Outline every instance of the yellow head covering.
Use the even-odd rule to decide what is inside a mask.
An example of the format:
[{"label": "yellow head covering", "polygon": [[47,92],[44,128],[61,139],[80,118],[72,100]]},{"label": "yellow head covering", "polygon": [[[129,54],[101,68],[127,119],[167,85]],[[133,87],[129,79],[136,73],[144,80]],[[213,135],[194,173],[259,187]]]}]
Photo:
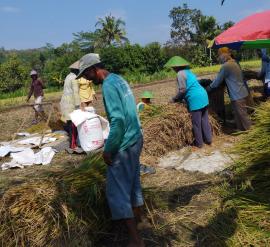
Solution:
[{"label": "yellow head covering", "polygon": [[227,47],[223,47],[218,49],[218,53],[219,55],[223,54],[227,54],[231,55],[231,52],[229,48]]},{"label": "yellow head covering", "polygon": [[224,63],[232,59],[231,54],[231,50],[227,47],[221,47],[223,48],[219,48],[218,51],[219,61],[222,63]]}]

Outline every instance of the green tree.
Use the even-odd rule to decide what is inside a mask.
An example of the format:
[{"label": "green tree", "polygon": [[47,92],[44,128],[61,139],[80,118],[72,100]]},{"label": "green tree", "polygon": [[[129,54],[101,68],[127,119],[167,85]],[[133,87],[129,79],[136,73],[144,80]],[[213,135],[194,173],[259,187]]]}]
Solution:
[{"label": "green tree", "polygon": [[133,71],[142,71],[144,68],[144,60],[143,49],[140,45],[136,44],[135,45],[125,44],[127,45],[119,46],[120,47],[113,46],[109,46],[102,49],[101,48],[100,55],[102,60],[108,70],[115,73],[125,74],[125,73]]},{"label": "green tree", "polygon": [[81,49],[82,50],[87,53],[92,52],[96,51],[95,50],[99,45],[99,33],[98,31],[92,32],[85,32],[81,31],[73,34],[74,38],[74,41],[78,43]]},{"label": "green tree", "polygon": [[175,7],[171,10],[169,16],[172,20],[171,29],[171,38],[172,43],[179,45],[181,44],[182,45],[192,41],[192,37],[193,37],[196,30],[196,23],[197,21],[202,15],[201,11],[197,9],[190,9],[187,4],[183,4],[183,6]]},{"label": "green tree", "polygon": [[5,62],[1,64],[0,65],[0,75],[1,73],[0,82],[0,93],[6,93],[14,91],[23,87],[27,85],[30,80],[29,75],[30,69],[32,68],[25,66],[25,65],[18,57],[16,54],[12,54],[7,57]]},{"label": "green tree", "polygon": [[108,15],[103,18],[99,18],[98,22],[96,24],[97,29],[96,31],[98,35],[97,36],[98,47],[104,47],[109,46],[113,44],[121,45],[123,43],[128,42],[128,38],[126,36],[125,26],[125,22],[122,19],[118,18],[113,17],[115,16]]},{"label": "green tree", "polygon": [[[180,56],[184,54],[186,55],[186,59],[190,57],[190,61],[193,61],[196,65],[211,64],[211,50],[207,49],[209,42],[212,40],[223,31],[232,26],[233,22],[229,21],[220,26],[216,21],[215,17],[203,15],[201,11],[197,9],[193,9],[189,8],[187,4],[182,4],[184,5],[178,7],[174,7],[170,12],[169,16],[172,20],[171,29],[171,40],[167,43],[166,52],[174,46],[181,47],[185,49],[175,49],[181,52]],[[189,51],[187,55],[185,52]],[[189,54],[193,54],[192,56]]]},{"label": "green tree", "polygon": [[217,23],[216,19],[212,16],[206,16],[202,15],[196,20],[195,21],[195,31],[192,35],[191,37],[192,41],[196,43],[196,44],[200,44],[204,46],[205,47],[209,46],[208,45],[207,41],[210,40],[214,39],[220,32],[220,28]]},{"label": "green tree", "polygon": [[0,50],[0,63],[3,63],[5,61],[6,57],[6,53],[4,47],[1,47]]},{"label": "green tree", "polygon": [[142,63],[144,64],[145,72],[149,74],[152,74],[156,72],[161,70],[166,62],[166,57],[164,51],[161,46],[158,42],[154,42],[147,45],[143,48],[143,55],[144,57]]},{"label": "green tree", "polygon": [[83,54],[78,43],[74,42],[68,44],[65,43],[60,46],[61,47],[53,48],[53,54],[52,54],[50,59],[46,60],[43,73],[44,78],[48,87],[53,86],[59,86],[63,83],[66,76],[69,72],[69,65],[70,65],[80,58]]},{"label": "green tree", "polygon": [[231,27],[235,24],[233,21],[227,21],[229,22],[225,22],[222,26],[221,28],[222,30],[223,31],[224,31]]}]

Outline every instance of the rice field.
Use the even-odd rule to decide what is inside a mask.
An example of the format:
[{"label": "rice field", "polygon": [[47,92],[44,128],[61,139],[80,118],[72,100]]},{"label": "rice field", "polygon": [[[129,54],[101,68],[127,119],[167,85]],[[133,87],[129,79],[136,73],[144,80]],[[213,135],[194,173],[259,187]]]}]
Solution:
[{"label": "rice field", "polygon": [[[230,246],[234,247],[247,246],[270,246],[270,238],[269,163],[270,105],[267,101],[257,108],[254,115],[255,124],[251,131],[234,136],[223,134],[215,138],[214,146],[230,141],[236,144],[232,151],[240,155],[231,169],[222,174],[205,175],[200,173],[192,173],[181,171],[157,169],[156,175],[142,177],[146,203],[144,208],[146,216],[151,225],[151,229],[146,229],[141,232],[147,246],[154,247],[202,246],[209,247]],[[8,171],[0,175],[0,243],[4,246],[59,246],[84,246],[116,247],[125,246],[127,239],[125,231],[119,226],[111,224],[110,217],[104,195],[104,181],[105,167],[100,157],[85,157],[60,154],[50,167],[35,167],[27,169]],[[156,157],[178,148],[165,141],[165,146],[159,145],[158,140],[162,142],[172,135],[171,129],[175,125],[184,129],[177,134],[182,141],[184,133],[189,144],[192,140],[190,133],[190,125],[189,121],[180,122],[176,115],[185,116],[186,110],[178,108],[176,113],[172,106],[166,106],[169,96],[174,93],[174,81],[166,84],[147,86],[143,88],[133,88],[137,100],[143,89],[149,89],[154,91],[156,97],[153,102],[164,104],[141,116],[145,129],[145,133],[148,140],[145,147],[148,151],[143,155],[145,160],[149,159],[149,164],[155,164]],[[32,118],[27,109],[0,114],[1,128],[6,130],[7,135],[15,132],[18,121],[14,121],[14,114],[19,119],[24,114],[29,114],[29,124]],[[98,106],[97,110],[102,111],[102,107]],[[170,127],[164,132],[166,126]],[[150,155],[154,157],[151,162]]]},{"label": "rice field", "polygon": [[[156,81],[175,78],[175,73],[172,71],[163,70],[152,75],[147,75],[140,73],[128,74],[124,76],[127,81],[132,85],[145,84]],[[29,90],[23,89],[17,92],[13,92],[8,94],[0,95],[0,110],[10,106],[19,105],[25,103],[26,96]],[[192,70],[197,76],[208,74],[216,73],[220,70],[220,65],[213,65],[215,66],[200,67],[196,68],[192,68]],[[55,88],[45,90],[45,94],[46,100],[59,100],[61,96],[61,91],[59,91]],[[260,60],[256,60],[250,61],[241,62],[242,69],[258,69],[261,65]]]}]

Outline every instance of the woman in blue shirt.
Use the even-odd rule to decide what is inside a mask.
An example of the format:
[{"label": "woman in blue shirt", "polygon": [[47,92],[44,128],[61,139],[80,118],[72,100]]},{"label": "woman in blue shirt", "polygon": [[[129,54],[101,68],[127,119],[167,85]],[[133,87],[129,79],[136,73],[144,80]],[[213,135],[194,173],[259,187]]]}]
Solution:
[{"label": "woman in blue shirt", "polygon": [[166,63],[165,67],[173,68],[176,73],[177,71],[177,92],[176,96],[172,98],[172,102],[177,102],[181,101],[185,99],[189,112],[190,110],[192,120],[193,132],[195,140],[194,145],[200,148],[203,146],[203,142],[210,145],[212,141],[212,134],[211,127],[209,122],[208,113],[208,106],[209,104],[207,92],[205,90],[199,83],[195,75],[190,71],[189,67],[189,63],[184,59],[178,56],[174,56]]}]

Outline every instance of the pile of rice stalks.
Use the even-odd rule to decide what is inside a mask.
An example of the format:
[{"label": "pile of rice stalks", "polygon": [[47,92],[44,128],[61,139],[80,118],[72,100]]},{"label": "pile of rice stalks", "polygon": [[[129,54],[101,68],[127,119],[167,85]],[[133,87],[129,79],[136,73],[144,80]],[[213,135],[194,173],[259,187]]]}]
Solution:
[{"label": "pile of rice stalks", "polygon": [[101,157],[97,156],[86,160],[81,167],[67,171],[61,174],[51,174],[47,177],[43,179],[35,180],[18,185],[6,190],[0,201],[0,243],[4,246],[31,246],[35,247],[50,246],[94,246],[93,242],[101,236],[97,233],[104,231],[108,227],[109,211],[105,203],[104,186],[104,176],[106,168]]},{"label": "pile of rice stalks", "polygon": [[[30,133],[42,133],[48,131],[64,130],[63,129],[63,122],[59,119],[61,119],[61,114],[58,108],[54,105],[52,109],[52,112],[50,116],[50,120],[47,127],[46,122],[47,121],[42,121],[37,124],[33,125],[26,129],[27,132]],[[46,112],[47,114],[49,113],[47,112]]]},{"label": "pile of rice stalks", "polygon": [[33,134],[36,133],[40,133],[40,134],[44,132],[49,132],[51,131],[50,126],[49,128],[43,120],[42,122],[40,122],[37,124],[35,124],[26,129],[26,132]]},{"label": "pile of rice stalks", "polygon": [[269,197],[270,191],[270,134],[270,102],[266,102],[255,110],[254,124],[251,129],[240,136],[240,140],[233,149],[233,153],[237,154],[238,158],[235,165],[232,170],[234,175],[231,181],[224,184],[220,189],[221,196],[223,197],[223,206],[217,211],[217,215],[212,219],[207,227],[199,233],[200,244],[207,247],[207,243],[212,243],[213,246],[270,246],[270,201]]},{"label": "pile of rice stalks", "polygon": [[267,162],[270,162],[270,137],[269,139],[270,133],[270,102],[266,102],[256,109],[254,119],[254,124],[249,132],[243,133],[242,140],[234,147],[234,152],[240,154],[240,166],[244,168],[246,164],[247,165],[253,164],[259,164]]},{"label": "pile of rice stalks", "polygon": [[[161,156],[173,150],[179,149],[187,145],[193,144],[194,140],[192,129],[192,125],[190,113],[187,110],[186,106],[179,104],[167,104],[169,105],[152,106],[151,108],[147,108],[140,116],[142,123],[144,134],[144,138],[143,161],[152,164],[156,162]],[[216,120],[209,114],[209,118],[213,131],[214,135],[220,135],[220,126]]]}]

